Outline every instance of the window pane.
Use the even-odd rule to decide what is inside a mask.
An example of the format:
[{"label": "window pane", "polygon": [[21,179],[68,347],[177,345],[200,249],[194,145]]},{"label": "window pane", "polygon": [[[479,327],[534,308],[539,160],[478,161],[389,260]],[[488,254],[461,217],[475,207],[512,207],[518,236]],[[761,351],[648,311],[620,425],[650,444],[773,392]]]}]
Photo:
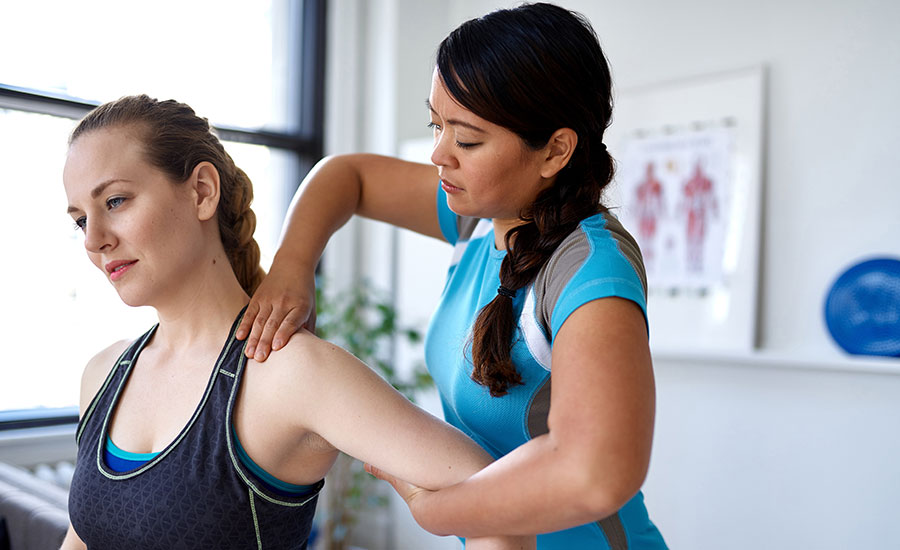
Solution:
[{"label": "window pane", "polygon": [[8,233],[4,255],[10,263],[4,269],[8,305],[0,319],[0,333],[8,335],[7,360],[0,363],[0,409],[77,405],[81,369],[91,356],[113,342],[147,325],[147,313],[124,306],[98,270],[89,263],[70,216],[66,214],[67,203],[62,184],[62,170],[66,153],[67,136],[74,124],[73,120],[0,109],[0,152],[3,156],[0,173],[4,182],[5,216]]},{"label": "window pane", "polygon": [[157,0],[153,2],[125,2],[113,0],[55,2],[15,2],[5,5],[0,22],[0,55],[0,82],[10,85],[63,93],[78,98],[101,102],[136,93],[185,102],[215,124],[293,132],[298,126],[294,93],[298,71],[292,39],[296,39],[297,29],[291,26],[300,3],[287,0],[191,0]]},{"label": "window pane", "polygon": [[[76,405],[82,368],[94,354],[119,339],[134,339],[155,323],[155,312],[149,308],[132,308],[123,304],[103,274],[90,263],[83,248],[82,236],[66,213],[67,201],[61,180],[68,135],[76,122],[68,119],[0,109],[0,178],[4,183],[6,231],[3,278],[8,295],[0,322],[0,333],[6,336],[4,360],[0,365],[0,410]],[[253,205],[258,220],[256,236],[262,250],[264,268],[271,262],[287,199],[297,180],[297,160],[294,154],[265,147],[227,142],[225,147],[254,183],[255,199]]]}]

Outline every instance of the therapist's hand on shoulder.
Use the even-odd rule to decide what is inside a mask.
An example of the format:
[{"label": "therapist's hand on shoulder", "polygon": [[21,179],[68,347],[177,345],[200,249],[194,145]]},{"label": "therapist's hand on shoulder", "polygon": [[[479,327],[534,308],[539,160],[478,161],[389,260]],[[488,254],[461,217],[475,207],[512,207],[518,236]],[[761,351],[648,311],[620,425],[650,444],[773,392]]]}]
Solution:
[{"label": "therapist's hand on shoulder", "polygon": [[303,328],[311,332],[315,331],[316,314],[315,297],[315,278],[313,272],[305,273],[301,270],[290,269],[276,260],[271,269],[253,295],[236,333],[236,337],[241,340],[246,339],[245,355],[259,362],[265,361],[272,351],[277,351],[286,345],[291,336]]}]

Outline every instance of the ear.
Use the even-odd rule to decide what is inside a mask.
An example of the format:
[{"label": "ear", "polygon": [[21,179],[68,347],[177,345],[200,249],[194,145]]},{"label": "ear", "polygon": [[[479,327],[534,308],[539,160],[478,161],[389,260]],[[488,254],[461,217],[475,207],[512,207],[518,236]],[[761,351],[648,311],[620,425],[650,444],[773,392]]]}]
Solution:
[{"label": "ear", "polygon": [[214,165],[207,161],[198,164],[194,169],[191,175],[190,181],[198,217],[202,221],[212,219],[215,215],[220,197],[220,179],[219,174]]},{"label": "ear", "polygon": [[569,128],[562,128],[555,131],[548,141],[546,148],[547,153],[541,169],[541,176],[548,179],[553,177],[567,165],[573,154],[578,143],[578,137],[576,132]]}]

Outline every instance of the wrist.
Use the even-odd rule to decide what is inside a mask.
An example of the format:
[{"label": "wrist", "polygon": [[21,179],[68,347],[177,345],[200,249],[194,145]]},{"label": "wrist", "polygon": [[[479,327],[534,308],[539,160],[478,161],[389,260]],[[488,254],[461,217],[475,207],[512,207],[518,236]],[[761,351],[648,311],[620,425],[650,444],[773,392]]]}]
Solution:
[{"label": "wrist", "polygon": [[283,268],[293,273],[300,274],[308,272],[314,272],[318,261],[318,257],[314,258],[309,253],[305,253],[301,250],[292,249],[282,245],[275,253],[269,272],[279,270]]}]

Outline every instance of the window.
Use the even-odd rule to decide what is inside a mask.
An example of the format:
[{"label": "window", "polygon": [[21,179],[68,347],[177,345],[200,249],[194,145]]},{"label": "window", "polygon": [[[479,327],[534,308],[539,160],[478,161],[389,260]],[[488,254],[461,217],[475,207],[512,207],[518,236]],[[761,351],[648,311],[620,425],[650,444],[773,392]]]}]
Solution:
[{"label": "window", "polygon": [[186,102],[215,126],[229,153],[254,181],[254,207],[258,222],[256,236],[262,251],[264,268],[271,262],[286,207],[303,175],[322,154],[325,0],[216,1],[132,3],[98,1],[53,3],[53,17],[46,16],[47,4],[22,2],[5,11],[0,31],[0,95],[0,163],[7,234],[3,249],[3,279],[7,297],[0,327],[7,343],[0,375],[0,429],[72,421],[76,413],[81,370],[92,355],[118,339],[134,339],[155,322],[152,309],[125,307],[102,275],[89,262],[68,214],[61,177],[68,137],[77,120],[96,104],[136,92]]}]

